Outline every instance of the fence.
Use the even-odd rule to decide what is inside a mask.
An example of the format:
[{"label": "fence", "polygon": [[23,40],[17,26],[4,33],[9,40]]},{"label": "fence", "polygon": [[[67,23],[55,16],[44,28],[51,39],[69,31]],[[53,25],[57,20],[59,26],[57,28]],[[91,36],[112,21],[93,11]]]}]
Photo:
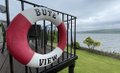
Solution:
[{"label": "fence", "polygon": [[[21,10],[22,12],[25,8],[25,4],[28,4],[34,7],[44,7],[49,9],[53,11],[61,17],[63,22],[64,22],[67,30],[67,43],[66,48],[64,52],[60,58],[54,63],[49,66],[41,68],[33,68],[22,65],[12,58],[12,57],[5,49],[3,53],[6,55],[3,62],[0,65],[0,73],[55,73],[67,67],[69,67],[69,73],[74,73],[75,60],[77,59],[75,44],[76,46],[76,17],[72,15],[55,10],[44,6],[33,3],[28,1],[22,0],[18,0],[21,5]],[[34,48],[33,50],[39,53],[41,53],[45,54],[51,51],[52,51],[56,44],[59,40],[59,33],[56,28],[53,24],[52,22],[49,22],[45,20],[42,21],[38,22],[37,22],[32,26],[28,34],[28,40],[30,47]],[[9,26],[10,20],[10,16],[11,16],[9,12],[10,12],[9,7],[10,6],[9,3],[10,0],[5,0],[6,10],[7,26]]]}]

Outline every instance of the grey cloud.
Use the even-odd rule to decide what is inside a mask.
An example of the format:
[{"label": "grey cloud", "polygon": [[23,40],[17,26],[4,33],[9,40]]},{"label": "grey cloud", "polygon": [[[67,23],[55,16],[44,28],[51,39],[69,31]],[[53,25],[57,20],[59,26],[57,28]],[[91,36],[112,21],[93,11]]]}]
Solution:
[{"label": "grey cloud", "polygon": [[[112,28],[112,25],[115,29],[116,28],[120,27],[119,25],[120,23],[120,11],[119,7],[117,11],[117,9],[113,9],[116,8],[113,6],[120,7],[120,0],[27,0],[29,1],[40,4],[41,5],[47,6],[47,7],[61,11],[67,13],[74,15],[78,17],[77,22],[77,29],[81,31],[81,30],[96,29],[103,29],[107,27],[110,28]],[[11,14],[13,18],[19,11],[20,13],[20,7],[16,7],[19,5],[14,1],[16,0],[11,0],[10,3],[15,5],[13,6],[15,7],[11,6],[10,10],[11,8]],[[92,21],[82,22],[81,21],[85,19],[86,20],[90,20],[88,19],[93,17],[96,17],[93,19],[93,23]],[[4,3],[4,0],[0,0],[0,3]],[[26,5],[26,8],[30,8],[30,6]],[[99,18],[100,17],[102,18]]]}]

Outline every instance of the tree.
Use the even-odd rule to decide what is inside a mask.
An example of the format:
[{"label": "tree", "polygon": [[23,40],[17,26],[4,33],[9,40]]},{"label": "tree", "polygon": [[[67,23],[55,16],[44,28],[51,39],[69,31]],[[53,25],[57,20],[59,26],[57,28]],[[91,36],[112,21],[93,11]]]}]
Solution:
[{"label": "tree", "polygon": [[2,51],[1,51],[3,54],[5,46],[5,40],[6,42],[5,37],[5,33],[6,35],[5,30],[5,29],[2,23],[0,23],[0,42],[4,43],[2,45]]},{"label": "tree", "polygon": [[0,42],[3,42],[3,32],[2,29],[3,31],[2,27],[2,23],[0,23]]},{"label": "tree", "polygon": [[102,44],[100,42],[96,41],[95,40],[92,46],[93,49],[96,47],[100,46]]},{"label": "tree", "polygon": [[92,39],[91,37],[88,37],[82,42],[88,46],[88,48],[94,49],[96,47],[100,46],[101,43]]},{"label": "tree", "polygon": [[94,41],[91,37],[88,37],[82,42],[88,46],[88,48],[93,48],[91,47]]}]

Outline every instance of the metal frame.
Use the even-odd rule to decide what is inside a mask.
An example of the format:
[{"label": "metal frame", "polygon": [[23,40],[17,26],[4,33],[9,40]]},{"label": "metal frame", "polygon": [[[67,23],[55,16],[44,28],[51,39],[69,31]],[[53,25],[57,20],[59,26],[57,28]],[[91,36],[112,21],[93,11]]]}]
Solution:
[{"label": "metal frame", "polygon": [[[75,61],[77,59],[76,50],[76,46],[75,48],[76,42],[75,44],[76,40],[76,20],[77,18],[75,16],[65,13],[52,9],[42,5],[40,5],[33,3],[23,0],[16,0],[20,2],[21,6],[21,10],[22,12],[25,8],[25,6],[23,5],[27,4],[32,5],[34,7],[44,7],[54,11],[61,16],[62,20],[62,21],[66,23],[67,33],[67,43],[66,50],[62,55],[62,57],[57,60],[58,61],[54,63],[49,66],[42,68],[36,68],[36,69],[28,67],[23,65],[21,66],[24,66],[24,73],[55,73],[67,67],[69,67],[69,73],[74,73]],[[43,20],[43,26],[41,26],[45,29],[41,30],[44,32],[43,36],[44,38],[43,37],[44,45],[43,43],[44,47],[44,54],[48,52],[45,51],[47,51],[46,47],[47,49],[46,42],[45,44],[46,38],[44,36],[46,36],[45,31],[46,33],[45,27],[46,29],[46,22],[47,21]],[[8,73],[18,73],[16,72],[15,72],[14,61],[11,55],[9,53],[9,60],[10,68],[9,66],[10,72]],[[10,21],[9,6],[9,0],[5,0],[6,10],[7,26],[9,26]],[[29,37],[34,39],[35,40],[34,44],[35,42],[35,51],[38,52],[39,52],[38,49],[39,51],[38,45],[39,47],[38,43],[39,45],[38,40],[40,39],[36,35],[37,35],[38,31],[37,33],[38,29],[37,31],[35,27],[35,29],[35,36],[33,37],[32,37],[28,35]],[[52,23],[49,24],[51,24],[50,27],[50,31],[49,29],[51,37],[50,40],[51,38],[50,45],[50,51],[54,50],[53,49],[53,29],[54,27]],[[59,32],[57,32],[57,38],[60,38],[59,37]],[[37,23],[35,23],[35,26],[36,26]],[[59,39],[57,41],[58,43]],[[74,25],[74,29],[73,27]]]}]

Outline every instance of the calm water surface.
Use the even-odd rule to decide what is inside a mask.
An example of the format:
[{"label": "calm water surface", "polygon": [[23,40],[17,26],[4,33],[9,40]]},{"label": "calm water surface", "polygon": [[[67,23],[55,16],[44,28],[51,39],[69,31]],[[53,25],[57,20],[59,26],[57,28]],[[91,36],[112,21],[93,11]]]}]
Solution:
[{"label": "calm water surface", "polygon": [[78,42],[79,42],[81,46],[86,47],[87,47],[84,43],[83,45],[83,40],[89,36],[93,38],[93,39],[98,41],[101,42],[101,46],[99,47],[94,48],[102,51],[113,52],[115,52],[120,53],[120,34],[94,34],[88,33],[90,34],[85,34],[77,33],[76,38]]}]

